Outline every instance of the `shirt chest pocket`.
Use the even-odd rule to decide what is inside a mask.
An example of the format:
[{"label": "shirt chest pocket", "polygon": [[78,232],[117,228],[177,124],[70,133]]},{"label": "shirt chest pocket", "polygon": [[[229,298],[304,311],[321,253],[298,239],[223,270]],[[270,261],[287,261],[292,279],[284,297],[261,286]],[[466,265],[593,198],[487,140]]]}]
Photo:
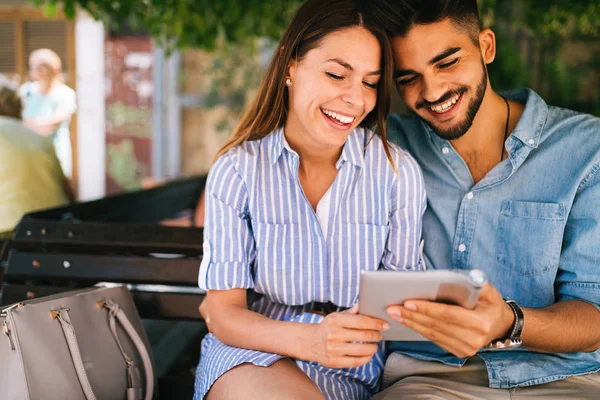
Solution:
[{"label": "shirt chest pocket", "polygon": [[337,260],[343,260],[348,257],[345,263],[355,265],[358,270],[375,270],[379,268],[385,251],[390,229],[390,225],[385,225],[358,223],[342,223],[340,231],[338,233],[339,238],[334,245],[335,249],[334,256]]},{"label": "shirt chest pocket", "polygon": [[557,203],[548,203],[507,200],[502,203],[497,235],[498,242],[496,260],[505,267],[510,269],[523,276],[534,276],[552,272],[555,273],[559,264],[566,213],[565,206]]}]

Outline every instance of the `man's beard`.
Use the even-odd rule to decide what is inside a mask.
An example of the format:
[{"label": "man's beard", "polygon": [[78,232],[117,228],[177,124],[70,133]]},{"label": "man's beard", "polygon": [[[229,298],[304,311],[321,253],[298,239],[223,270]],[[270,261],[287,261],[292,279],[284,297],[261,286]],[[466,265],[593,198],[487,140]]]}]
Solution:
[{"label": "man's beard", "polygon": [[[463,121],[452,127],[447,129],[443,129],[435,126],[424,119],[424,120],[439,137],[446,140],[454,140],[463,136],[470,128],[483,100],[486,90],[488,77],[486,67],[482,59],[482,78],[476,89],[475,97],[469,102],[465,119]],[[456,94],[461,94],[467,92],[468,88],[466,87],[462,87],[457,90],[445,95],[438,101],[434,104],[441,104],[451,98]]]}]

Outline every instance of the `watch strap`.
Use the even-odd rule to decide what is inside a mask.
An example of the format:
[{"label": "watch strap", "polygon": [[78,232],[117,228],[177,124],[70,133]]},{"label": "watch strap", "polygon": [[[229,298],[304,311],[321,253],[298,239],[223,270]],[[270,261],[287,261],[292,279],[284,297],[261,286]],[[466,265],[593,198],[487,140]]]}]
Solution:
[{"label": "watch strap", "polygon": [[514,314],[515,319],[512,330],[509,336],[509,339],[514,340],[516,339],[521,340],[522,333],[524,326],[524,314],[522,310],[518,304],[513,300],[510,299],[505,301],[511,308]]},{"label": "watch strap", "polygon": [[520,347],[522,343],[521,337],[524,325],[524,313],[517,303],[513,300],[508,299],[504,301],[510,306],[515,318],[509,337],[495,340],[485,347],[486,349],[490,350],[510,349]]}]

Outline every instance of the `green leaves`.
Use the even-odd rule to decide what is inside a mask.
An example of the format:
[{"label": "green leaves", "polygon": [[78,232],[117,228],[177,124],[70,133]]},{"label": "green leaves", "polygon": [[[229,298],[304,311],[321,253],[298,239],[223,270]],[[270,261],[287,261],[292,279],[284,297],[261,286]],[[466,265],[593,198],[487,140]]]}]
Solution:
[{"label": "green leaves", "polygon": [[[200,48],[208,50],[214,49],[218,38],[222,35],[230,42],[238,43],[249,37],[264,37],[278,39],[287,25],[291,17],[303,0],[28,0],[33,4],[42,8],[47,15],[54,15],[57,9],[62,8],[69,18],[74,18],[76,8],[79,7],[87,11],[95,18],[101,20],[108,26],[114,29],[126,22],[134,28],[142,28],[147,31],[169,50],[177,48]],[[600,35],[600,2],[589,0],[524,0],[518,1],[480,0],[481,15],[486,26],[494,25],[497,17],[510,15],[512,27],[523,28],[537,35],[565,37],[575,35],[594,37]]]},{"label": "green leaves", "polygon": [[55,13],[57,8],[62,8],[68,18],[73,18],[77,7],[86,10],[96,19],[103,21],[108,27],[114,29],[127,22],[135,29],[143,29],[149,32],[158,42],[170,51],[176,48],[200,48],[208,50],[214,49],[220,37],[224,37],[227,41],[238,43],[250,37],[265,37],[279,39],[294,12],[303,0],[28,0],[33,4],[44,9],[49,13]]},{"label": "green leaves", "polygon": [[548,37],[554,36],[563,38],[577,36],[581,36],[593,38],[600,35],[600,2],[592,0],[522,0],[518,1],[480,0],[480,10],[485,26],[495,25],[497,19],[510,17],[512,28],[522,28],[534,35],[540,35]]}]

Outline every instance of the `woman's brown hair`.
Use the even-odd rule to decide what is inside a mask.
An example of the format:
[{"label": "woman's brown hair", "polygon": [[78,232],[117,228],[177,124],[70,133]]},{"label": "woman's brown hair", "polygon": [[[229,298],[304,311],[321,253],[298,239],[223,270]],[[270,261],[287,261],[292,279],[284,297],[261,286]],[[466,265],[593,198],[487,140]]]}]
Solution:
[{"label": "woman's brown hair", "polygon": [[289,65],[292,59],[299,61],[312,49],[317,48],[322,39],[329,34],[342,29],[354,27],[363,27],[375,36],[381,46],[381,75],[377,90],[377,101],[373,110],[365,118],[359,126],[375,129],[376,134],[381,135],[385,152],[392,166],[396,168],[391,156],[389,144],[387,143],[385,121],[390,106],[393,66],[393,58],[391,45],[385,31],[376,26],[365,23],[360,8],[360,0],[308,0],[296,12],[279,43],[278,51],[272,58],[255,98],[228,141],[218,152],[215,159],[234,147],[246,141],[262,139],[276,129],[285,125],[288,112],[288,94],[285,83]]}]

